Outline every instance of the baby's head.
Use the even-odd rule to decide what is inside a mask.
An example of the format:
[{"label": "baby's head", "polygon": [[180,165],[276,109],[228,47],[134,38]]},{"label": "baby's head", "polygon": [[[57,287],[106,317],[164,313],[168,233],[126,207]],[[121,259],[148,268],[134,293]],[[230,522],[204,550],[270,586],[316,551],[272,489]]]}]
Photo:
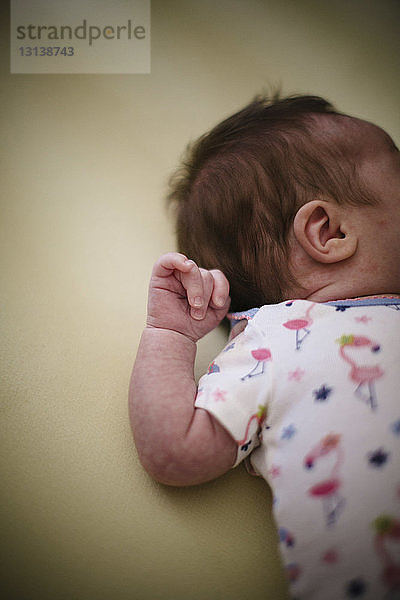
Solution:
[{"label": "baby's head", "polygon": [[[400,155],[389,136],[374,125],[336,112],[328,102],[319,97],[297,96],[269,101],[265,98],[258,98],[203,136],[188,149],[183,165],[172,180],[169,199],[176,207],[178,249],[206,268],[220,268],[230,281],[232,310],[241,310],[294,297],[312,298],[320,301],[351,296],[400,291],[400,273],[394,281],[400,259]],[[384,273],[379,257],[386,252]],[[381,245],[377,238],[387,238]]]}]

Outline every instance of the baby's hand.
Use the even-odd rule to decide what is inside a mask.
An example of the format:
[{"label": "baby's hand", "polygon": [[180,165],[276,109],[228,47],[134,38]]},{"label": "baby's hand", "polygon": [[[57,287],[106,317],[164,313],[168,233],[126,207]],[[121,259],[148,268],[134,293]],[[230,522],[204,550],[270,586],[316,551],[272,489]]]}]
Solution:
[{"label": "baby's hand", "polygon": [[160,257],[153,268],[149,289],[147,326],[176,331],[196,341],[216,327],[228,312],[230,302],[229,293],[229,283],[221,271],[200,269],[195,263],[179,253],[169,253]]}]

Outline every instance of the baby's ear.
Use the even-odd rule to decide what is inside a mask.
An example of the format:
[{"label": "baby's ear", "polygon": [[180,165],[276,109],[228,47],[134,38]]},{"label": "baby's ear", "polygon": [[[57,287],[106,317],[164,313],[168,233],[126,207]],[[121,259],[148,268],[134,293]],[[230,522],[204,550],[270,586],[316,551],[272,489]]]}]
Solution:
[{"label": "baby's ear", "polygon": [[355,253],[358,241],[357,236],[353,233],[349,217],[350,213],[333,201],[321,200],[313,200],[303,205],[296,214],[293,226],[295,237],[305,252],[313,259],[321,263],[335,263],[349,258]]}]

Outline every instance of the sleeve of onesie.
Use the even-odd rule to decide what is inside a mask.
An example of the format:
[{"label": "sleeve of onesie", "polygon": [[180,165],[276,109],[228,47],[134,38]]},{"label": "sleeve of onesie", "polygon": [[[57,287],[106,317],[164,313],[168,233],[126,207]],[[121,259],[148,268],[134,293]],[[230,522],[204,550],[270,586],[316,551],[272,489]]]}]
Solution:
[{"label": "sleeve of onesie", "polygon": [[253,451],[259,444],[259,434],[263,423],[266,417],[266,409],[271,379],[270,372],[272,359],[271,352],[262,333],[250,321],[245,330],[232,341],[228,343],[224,349],[210,365],[206,374],[200,378],[195,406],[206,410],[218,420],[232,436],[238,445],[238,452],[235,466]]}]

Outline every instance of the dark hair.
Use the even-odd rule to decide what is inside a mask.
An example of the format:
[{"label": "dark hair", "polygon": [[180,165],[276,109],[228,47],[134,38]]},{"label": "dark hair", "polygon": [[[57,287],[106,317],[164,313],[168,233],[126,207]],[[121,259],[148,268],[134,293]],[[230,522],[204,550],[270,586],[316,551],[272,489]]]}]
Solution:
[{"label": "dark hair", "polygon": [[188,147],[183,163],[170,182],[169,203],[175,207],[178,249],[204,268],[220,268],[230,282],[231,310],[244,310],[252,306],[279,302],[285,299],[285,294],[296,282],[289,263],[290,249],[289,234],[296,212],[301,205],[315,197],[328,196],[340,203],[364,204],[372,202],[358,180],[356,153],[346,134],[343,120],[349,118],[334,110],[329,102],[317,96],[295,96],[280,99],[277,95],[271,100],[259,96],[241,110],[223,121]]}]

